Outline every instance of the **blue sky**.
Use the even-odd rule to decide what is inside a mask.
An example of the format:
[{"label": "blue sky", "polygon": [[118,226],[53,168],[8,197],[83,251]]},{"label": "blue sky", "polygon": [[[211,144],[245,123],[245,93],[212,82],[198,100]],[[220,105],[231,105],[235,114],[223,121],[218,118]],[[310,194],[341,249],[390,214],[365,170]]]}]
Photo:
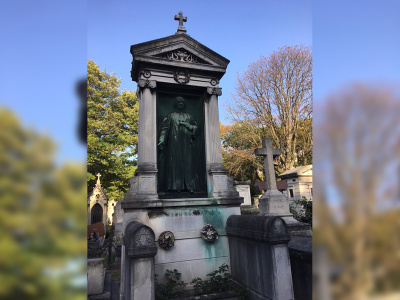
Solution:
[{"label": "blue sky", "polygon": [[109,1],[88,1],[88,58],[92,60],[99,65],[101,69],[107,68],[108,72],[115,72],[117,77],[122,79],[121,88],[136,90],[136,83],[131,81],[130,72],[132,57],[129,51],[131,45],[169,36],[175,34],[179,23],[173,18],[181,10],[188,21],[184,23],[188,35],[230,60],[226,73],[220,83],[223,93],[220,98],[220,119],[225,125],[228,121],[223,105],[229,101],[230,95],[234,90],[236,73],[245,71],[249,64],[257,60],[262,56],[266,56],[282,47],[302,44],[308,46],[312,45],[312,14],[311,1],[251,1],[245,6],[242,1],[206,1],[121,1],[117,3]]},{"label": "blue sky", "polygon": [[231,61],[220,84],[223,89],[220,112],[222,122],[226,121],[223,105],[229,100],[230,92],[234,91],[235,75],[246,70],[248,65],[263,55],[268,55],[282,46],[300,44],[313,46],[314,64],[314,102],[321,102],[326,95],[354,81],[385,82],[399,82],[400,61],[398,57],[400,50],[399,32],[400,20],[397,15],[400,10],[400,2],[395,0],[373,1],[345,1],[341,0],[313,1],[294,0],[210,1],[113,1],[93,0],[59,1],[40,0],[36,1],[1,1],[0,6],[2,88],[0,103],[14,110],[25,124],[50,134],[59,144],[59,162],[67,159],[85,161],[86,149],[78,142],[76,132],[79,102],[75,92],[76,81],[86,75],[86,57],[122,78],[122,88],[136,90],[136,84],[130,80],[130,45],[168,36],[176,32],[178,22],[172,19],[181,10],[189,20],[184,24],[189,35]]},{"label": "blue sky", "polygon": [[75,89],[77,80],[86,77],[86,5],[76,0],[73,6],[70,1],[15,1],[0,1],[1,61],[2,87],[0,95],[0,104],[11,109],[18,115],[25,126],[33,127],[40,132],[48,134],[58,143],[58,163],[67,160],[82,161],[86,162],[86,146],[78,142],[76,131],[77,131],[79,103]]}]

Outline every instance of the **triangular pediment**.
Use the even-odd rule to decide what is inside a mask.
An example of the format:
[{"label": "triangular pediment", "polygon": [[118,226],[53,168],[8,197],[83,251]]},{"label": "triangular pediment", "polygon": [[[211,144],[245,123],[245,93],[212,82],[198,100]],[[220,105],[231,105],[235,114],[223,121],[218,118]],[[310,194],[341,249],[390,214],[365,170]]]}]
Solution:
[{"label": "triangular pediment", "polygon": [[184,67],[196,69],[197,68],[205,68],[209,67],[212,72],[225,73],[229,60],[200,43],[186,34],[176,34],[171,36],[134,45],[131,46],[131,53],[133,57],[133,69],[140,64],[148,62],[155,64],[165,65],[176,64],[180,64]]}]

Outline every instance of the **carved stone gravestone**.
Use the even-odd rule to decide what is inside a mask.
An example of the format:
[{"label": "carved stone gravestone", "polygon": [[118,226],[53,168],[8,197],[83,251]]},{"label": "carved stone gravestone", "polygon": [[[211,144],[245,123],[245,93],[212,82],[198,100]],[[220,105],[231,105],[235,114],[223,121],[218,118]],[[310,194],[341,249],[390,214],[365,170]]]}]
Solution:
[{"label": "carved stone gravestone", "polygon": [[124,283],[124,290],[123,292],[125,299],[146,300],[146,299],[150,300],[155,298],[154,273],[154,257],[158,251],[155,242],[155,236],[152,229],[139,222],[133,221],[126,227],[124,239],[123,238],[124,248],[122,258],[122,262],[125,266],[123,276],[121,277]]},{"label": "carved stone gravestone", "polygon": [[260,215],[269,216],[279,216],[285,221],[288,226],[288,229],[291,234],[300,235],[304,235],[311,236],[311,226],[308,224],[302,223],[294,219],[290,212],[287,198],[277,189],[273,159],[280,155],[280,149],[273,149],[271,145],[271,138],[264,138],[262,141],[262,148],[255,149],[255,155],[264,157],[264,168],[267,190],[259,199],[259,205]]},{"label": "carved stone gravestone", "polygon": [[[223,167],[220,140],[218,105],[218,98],[222,93],[219,81],[225,73],[229,60],[208,48],[186,34],[186,28],[182,25],[188,19],[180,13],[174,17],[180,22],[177,32],[173,35],[131,46],[132,62],[131,76],[138,86],[139,111],[138,166],[134,176],[130,180],[130,188],[120,205],[124,211],[123,222],[123,232],[127,231],[127,225],[134,221],[144,224],[154,231],[156,244],[159,244],[159,236],[166,231],[170,231],[174,236],[174,246],[167,249],[158,246],[158,252],[155,256],[155,272],[162,283],[166,269],[177,269],[182,275],[182,280],[188,282],[197,277],[205,279],[207,274],[215,270],[224,263],[229,265],[229,250],[225,227],[227,218],[231,215],[239,215],[243,200],[233,186],[233,180],[228,175],[228,171]],[[212,225],[218,232],[219,238],[211,242],[202,239],[200,230],[208,224]],[[123,278],[121,284],[121,298],[126,290]],[[126,264],[121,263],[121,274],[125,274]],[[126,244],[122,251],[126,251]]]}]

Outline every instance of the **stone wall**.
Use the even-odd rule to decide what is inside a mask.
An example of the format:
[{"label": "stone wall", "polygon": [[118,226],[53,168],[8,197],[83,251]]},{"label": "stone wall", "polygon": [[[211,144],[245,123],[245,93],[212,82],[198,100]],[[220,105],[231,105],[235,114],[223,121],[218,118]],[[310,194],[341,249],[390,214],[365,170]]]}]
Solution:
[{"label": "stone wall", "polygon": [[232,216],[228,218],[226,230],[229,239],[229,243],[231,270],[231,274],[233,279],[246,287],[250,293],[250,300],[259,300],[263,299],[284,300],[294,299],[288,246],[287,245],[290,239],[286,225],[282,218],[277,217],[257,216]]}]

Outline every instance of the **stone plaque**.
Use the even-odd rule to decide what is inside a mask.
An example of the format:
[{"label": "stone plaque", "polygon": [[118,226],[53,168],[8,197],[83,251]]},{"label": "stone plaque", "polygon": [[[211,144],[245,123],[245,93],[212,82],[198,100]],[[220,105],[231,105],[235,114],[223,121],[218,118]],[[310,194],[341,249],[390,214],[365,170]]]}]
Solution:
[{"label": "stone plaque", "polygon": [[149,176],[141,176],[139,179],[139,193],[148,193],[155,192],[155,177]]},{"label": "stone plaque", "polygon": [[213,177],[214,191],[217,192],[221,191],[225,191],[228,189],[227,176],[225,175],[214,175]]}]

